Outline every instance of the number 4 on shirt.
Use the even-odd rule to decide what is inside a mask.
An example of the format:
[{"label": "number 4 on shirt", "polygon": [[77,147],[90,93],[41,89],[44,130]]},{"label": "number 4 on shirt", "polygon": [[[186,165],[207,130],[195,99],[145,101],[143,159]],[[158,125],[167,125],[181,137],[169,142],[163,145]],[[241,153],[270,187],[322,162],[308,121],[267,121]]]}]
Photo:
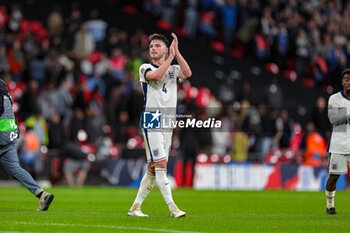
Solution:
[{"label": "number 4 on shirt", "polygon": [[163,92],[166,93],[167,93],[166,84],[167,83],[164,83],[162,89]]}]

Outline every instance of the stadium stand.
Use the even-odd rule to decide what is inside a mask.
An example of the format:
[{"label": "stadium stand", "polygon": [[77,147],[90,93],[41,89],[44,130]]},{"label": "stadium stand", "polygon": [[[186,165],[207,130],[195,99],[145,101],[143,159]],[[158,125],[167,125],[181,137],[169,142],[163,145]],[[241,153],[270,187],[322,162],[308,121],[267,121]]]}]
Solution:
[{"label": "stadium stand", "polygon": [[[79,144],[92,164],[90,176],[101,183],[105,182],[108,161],[124,158],[137,158],[143,156],[143,141],[138,126],[143,103],[142,91],[138,81],[138,66],[147,59],[148,34],[159,32],[169,36],[173,30],[180,35],[181,48],[193,71],[193,77],[179,88],[179,111],[191,113],[203,119],[215,117],[225,122],[225,127],[219,134],[211,131],[200,132],[198,139],[190,143],[197,146],[195,152],[186,150],[185,143],[191,136],[180,130],[175,131],[172,154],[183,156],[185,161],[196,162],[194,154],[201,153],[219,155],[220,162],[228,154],[231,160],[274,163],[287,161],[302,164],[304,153],[309,159],[312,148],[307,148],[311,139],[306,138],[311,132],[304,133],[307,122],[312,121],[320,135],[327,143],[330,130],[328,120],[319,121],[326,112],[326,105],[318,102],[318,98],[327,99],[328,95],[339,89],[338,82],[339,70],[348,64],[348,50],[341,50],[349,42],[340,35],[341,29],[332,29],[340,16],[346,18],[349,7],[342,8],[339,2],[327,6],[316,1],[227,1],[221,5],[216,1],[119,1],[115,0],[62,2],[36,0],[25,2],[5,2],[0,8],[0,75],[7,83],[14,100],[17,117],[23,134],[28,117],[40,112],[47,126],[42,128],[49,137],[47,142],[41,141],[41,152],[46,165],[37,172],[50,177],[52,181],[59,179],[61,155],[58,151],[66,140]],[[64,132],[59,132],[59,124],[64,128]],[[184,168],[194,172],[184,162]],[[323,160],[314,163],[324,165]],[[334,55],[342,53],[341,58]]]}]

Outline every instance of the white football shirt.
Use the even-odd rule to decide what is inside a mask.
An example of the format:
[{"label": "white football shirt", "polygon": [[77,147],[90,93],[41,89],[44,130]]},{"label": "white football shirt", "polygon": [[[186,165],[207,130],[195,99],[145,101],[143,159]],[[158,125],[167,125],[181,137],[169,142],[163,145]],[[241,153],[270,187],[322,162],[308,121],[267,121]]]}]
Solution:
[{"label": "white football shirt", "polygon": [[350,99],[347,99],[342,90],[341,91],[330,96],[328,103],[328,116],[333,126],[332,134],[329,145],[329,152],[333,153],[342,154],[350,154],[350,126],[349,122],[350,112]]},{"label": "white football shirt", "polygon": [[142,64],[139,69],[139,74],[141,85],[143,89],[145,100],[145,108],[176,108],[177,102],[177,83],[179,75],[180,67],[179,65],[170,65],[168,69],[160,80],[146,80],[145,73],[150,70],[151,71],[157,70],[158,66],[152,63],[150,64]]},{"label": "white football shirt", "polygon": [[[170,65],[164,75],[158,80],[147,80],[145,76],[148,71],[154,71],[159,67],[152,63],[150,64],[142,64],[139,69],[139,76],[144,95],[144,107],[142,115],[143,116],[145,111],[154,111],[158,110],[162,113],[162,117],[166,115],[171,118],[174,118],[176,113],[177,99],[177,83],[182,81],[179,76],[180,69],[180,65]],[[141,116],[141,126],[143,119]]]}]

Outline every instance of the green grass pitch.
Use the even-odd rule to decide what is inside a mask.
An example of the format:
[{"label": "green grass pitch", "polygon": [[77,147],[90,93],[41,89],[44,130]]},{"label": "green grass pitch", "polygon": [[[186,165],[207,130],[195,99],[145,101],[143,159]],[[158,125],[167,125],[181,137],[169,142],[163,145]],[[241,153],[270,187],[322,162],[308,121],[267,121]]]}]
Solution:
[{"label": "green grass pitch", "polygon": [[188,189],[181,189],[173,190],[173,197],[179,207],[187,212],[187,217],[182,219],[172,219],[158,189],[154,189],[143,204],[143,211],[148,214],[150,218],[142,218],[128,217],[127,213],[138,190],[126,188],[92,187],[77,188],[55,187],[47,190],[55,194],[55,199],[47,212],[36,212],[37,200],[26,189],[17,187],[6,188],[2,187],[0,191],[0,232],[98,232],[170,232],[174,233],[205,232],[330,232],[347,232],[350,228],[350,192],[337,192],[335,202],[339,214],[335,216],[329,216],[325,214],[325,197],[324,192],[263,191],[199,191]]}]

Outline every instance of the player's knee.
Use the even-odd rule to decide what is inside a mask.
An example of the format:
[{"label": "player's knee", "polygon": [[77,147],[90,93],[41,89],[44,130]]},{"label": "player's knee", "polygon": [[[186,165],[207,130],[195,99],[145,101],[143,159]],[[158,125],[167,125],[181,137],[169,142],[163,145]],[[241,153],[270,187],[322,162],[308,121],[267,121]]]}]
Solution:
[{"label": "player's knee", "polygon": [[155,168],[166,168],[167,166],[167,160],[165,159],[158,162],[155,162]]},{"label": "player's knee", "polygon": [[153,162],[149,162],[147,167],[147,171],[152,174],[154,175],[155,173],[155,166]]},{"label": "player's knee", "polygon": [[337,181],[339,177],[339,175],[330,175],[329,179],[334,182],[338,182]]}]

